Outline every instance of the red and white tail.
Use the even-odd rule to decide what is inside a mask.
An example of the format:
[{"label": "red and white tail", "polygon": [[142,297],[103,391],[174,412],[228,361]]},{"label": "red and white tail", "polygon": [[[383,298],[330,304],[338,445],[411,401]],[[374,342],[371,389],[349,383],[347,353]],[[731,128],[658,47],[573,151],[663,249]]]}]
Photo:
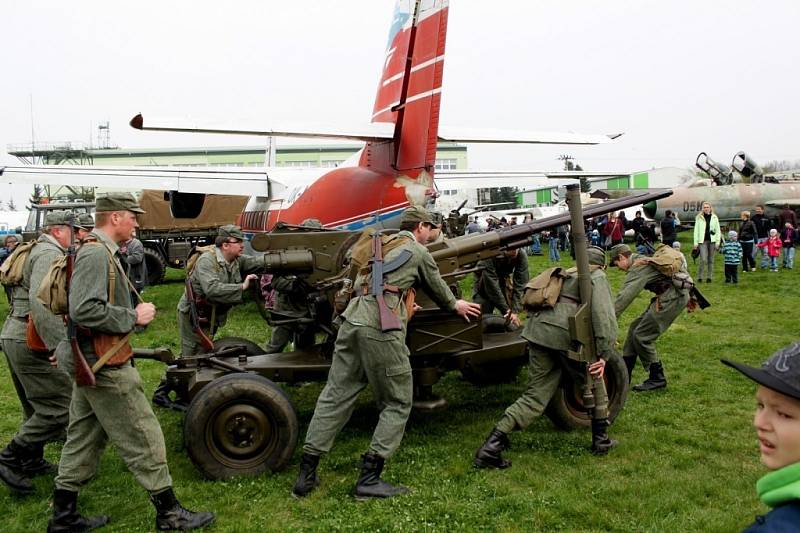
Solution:
[{"label": "red and white tail", "polygon": [[373,167],[389,166],[399,171],[414,176],[424,169],[432,173],[436,155],[448,9],[449,0],[397,0],[389,35],[383,71],[377,93],[371,122],[395,123],[394,140],[391,146],[369,143],[362,164]]}]

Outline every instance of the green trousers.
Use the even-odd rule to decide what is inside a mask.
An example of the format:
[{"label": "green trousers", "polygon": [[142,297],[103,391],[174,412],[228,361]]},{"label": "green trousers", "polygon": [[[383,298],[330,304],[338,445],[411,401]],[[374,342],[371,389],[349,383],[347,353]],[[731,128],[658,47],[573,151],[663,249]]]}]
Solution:
[{"label": "green trousers", "polygon": [[25,341],[4,339],[3,346],[23,408],[23,413],[27,414],[26,407],[30,409],[30,416],[26,418],[14,438],[18,443],[27,445],[42,444],[64,438],[69,418],[69,409],[72,386],[72,381],[69,375],[61,369],[52,367],[48,359],[49,355],[30,351]]},{"label": "green trousers", "polygon": [[585,373],[580,370],[580,363],[569,360],[564,352],[529,343],[529,363],[528,368],[529,378],[525,391],[512,405],[507,408],[503,416],[496,425],[497,429],[505,433],[509,433],[515,430],[523,430],[535,421],[542,414],[557,390],[562,378],[562,373],[567,370],[578,385],[585,383]]},{"label": "green trousers", "polygon": [[404,332],[397,331],[385,333],[367,326],[356,326],[348,322],[344,322],[337,336],[332,363],[327,383],[320,395],[306,437],[304,452],[319,455],[329,452],[337,435],[350,418],[359,393],[369,384],[381,413],[368,450],[388,459],[400,445],[412,405],[413,388],[409,352],[404,341]]},{"label": "green trousers", "polygon": [[166,452],[163,434],[149,402],[145,397],[138,371],[127,363],[121,367],[104,369],[96,374],[96,387],[83,387],[73,386],[67,440],[63,448],[58,473],[55,482],[56,488],[76,492],[95,475],[104,449],[109,440],[113,443],[122,459],[139,484],[151,493],[158,493],[172,485],[166,459]]},{"label": "green trousers", "polygon": [[[14,388],[21,405],[23,422],[28,420],[33,414],[33,407],[28,400],[21,382],[14,371],[9,358],[6,354],[6,359]],[[5,340],[1,343],[12,342],[14,341]],[[6,349],[3,345],[4,353]]]},{"label": "green trousers", "polygon": [[630,324],[623,348],[623,357],[639,357],[645,370],[649,370],[650,365],[660,360],[656,351],[655,342],[669,327],[685,308],[689,298],[688,292],[671,289],[658,298],[653,298],[647,309]]},{"label": "green trousers", "polygon": [[[186,312],[177,311],[177,320],[179,328],[179,332],[181,341],[181,357],[185,357],[195,355],[204,352],[200,336],[195,333],[192,327],[190,314]],[[208,330],[204,330],[209,337],[211,338],[211,334]]]}]

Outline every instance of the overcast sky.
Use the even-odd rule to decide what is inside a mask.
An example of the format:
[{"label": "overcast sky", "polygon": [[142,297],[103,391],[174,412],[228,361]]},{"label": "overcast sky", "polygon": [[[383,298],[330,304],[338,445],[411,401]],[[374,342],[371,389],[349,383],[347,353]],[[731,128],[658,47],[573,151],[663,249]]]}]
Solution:
[{"label": "overcast sky", "polygon": [[[725,1],[707,0],[503,1],[451,0],[446,51],[441,123],[455,126],[595,133],[626,132],[615,145],[591,147],[527,146],[469,146],[471,168],[559,169],[558,154],[571,153],[585,169],[633,171],[663,166],[689,167],[700,150],[727,164],[738,150],[745,150],[760,162],[800,158],[800,3],[796,0]],[[382,64],[394,0],[334,0],[306,1],[238,0],[234,2],[141,0],[134,2],[39,0],[4,4],[0,45],[3,82],[0,86],[0,164],[17,162],[5,152],[7,144],[72,141],[88,144],[98,122],[110,120],[112,140],[121,147],[259,145],[261,138],[170,134],[135,131],[126,124],[138,112],[151,117],[190,117],[200,122],[262,122],[266,128],[273,122],[368,122]],[[0,202],[11,194],[9,185],[0,185]],[[14,200],[25,201],[25,194],[17,191]]]}]

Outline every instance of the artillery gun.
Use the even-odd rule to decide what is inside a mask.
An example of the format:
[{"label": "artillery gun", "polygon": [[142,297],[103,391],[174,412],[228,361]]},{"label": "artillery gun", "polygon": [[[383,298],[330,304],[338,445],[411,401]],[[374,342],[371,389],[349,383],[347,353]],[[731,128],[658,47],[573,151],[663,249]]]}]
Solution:
[{"label": "artillery gun", "polygon": [[[357,232],[287,227],[253,237],[251,245],[255,251],[264,253],[266,270],[274,275],[293,274],[301,278],[308,289],[309,315],[298,320],[316,324],[327,338],[310,349],[268,355],[247,339],[221,338],[210,352],[173,360],[170,350],[136,350],[137,357],[161,360],[168,364],[167,383],[188,405],[184,425],[185,445],[192,461],[209,478],[222,479],[237,475],[279,470],[289,463],[298,441],[299,424],[292,402],[275,382],[289,383],[327,380],[335,336],[332,307],[337,293],[345,281],[348,252],[361,235]],[[517,331],[507,331],[502,316],[485,316],[483,321],[468,323],[451,313],[441,310],[420,290],[416,300],[423,308],[409,321],[407,338],[414,381],[414,406],[418,409],[436,409],[447,403],[433,394],[432,388],[446,372],[459,369],[466,379],[479,385],[510,380],[527,361],[527,344]],[[487,233],[471,234],[427,245],[445,280],[454,282],[471,271],[477,261],[499,255],[506,250],[529,246],[536,233],[570,222],[570,213],[563,214]],[[564,428],[589,427],[590,419],[583,407],[582,390],[566,377],[546,412],[553,422]],[[624,362],[611,360],[606,375],[611,420],[619,413],[627,393],[628,380]],[[667,190],[639,194],[586,207],[579,216],[585,219],[667,196],[672,192]]]}]

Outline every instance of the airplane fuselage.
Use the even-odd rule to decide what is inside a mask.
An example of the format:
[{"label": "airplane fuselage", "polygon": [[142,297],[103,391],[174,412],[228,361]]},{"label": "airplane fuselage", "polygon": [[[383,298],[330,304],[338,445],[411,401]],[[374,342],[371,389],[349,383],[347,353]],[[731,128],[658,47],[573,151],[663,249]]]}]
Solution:
[{"label": "airplane fuselage", "polygon": [[664,218],[666,210],[670,210],[677,215],[681,223],[692,223],[695,217],[700,213],[704,202],[710,202],[720,221],[731,221],[740,220],[741,212],[746,211],[753,213],[756,205],[764,205],[767,216],[777,216],[785,202],[796,208],[800,199],[800,183],[775,184],[771,183],[755,183],[718,186],[682,187],[673,189],[673,196],[644,205],[644,213],[647,217],[659,220]]}]

